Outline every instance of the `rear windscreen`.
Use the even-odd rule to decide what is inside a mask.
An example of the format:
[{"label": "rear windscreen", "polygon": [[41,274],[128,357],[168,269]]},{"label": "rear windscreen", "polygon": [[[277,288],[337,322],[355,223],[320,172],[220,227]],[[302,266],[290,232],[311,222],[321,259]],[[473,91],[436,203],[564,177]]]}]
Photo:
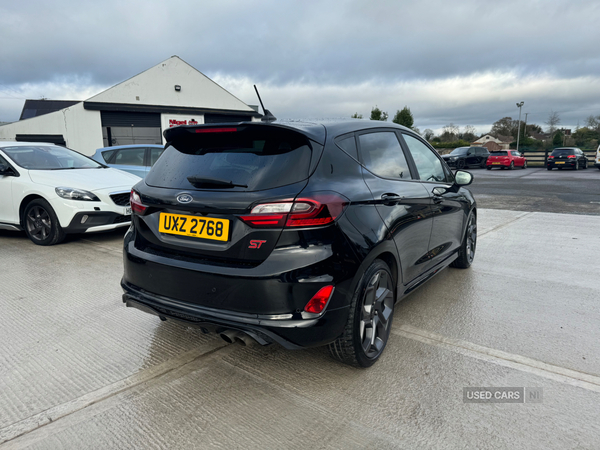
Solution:
[{"label": "rear windscreen", "polygon": [[552,156],[571,155],[575,154],[574,153],[574,150],[570,149],[556,149],[552,152]]},{"label": "rear windscreen", "polygon": [[[225,189],[251,191],[270,189],[302,181],[308,177],[313,147],[318,145],[299,133],[273,127],[257,126],[247,126],[239,129],[229,127],[223,131],[206,132],[207,128],[188,129],[177,134],[146,177],[146,183],[151,186],[182,189],[207,189],[220,190]],[[233,184],[231,188],[216,185],[192,183],[188,178],[199,180],[213,180]]]},{"label": "rear windscreen", "polygon": [[490,153],[490,156],[508,156],[508,153],[505,151],[494,151]]}]

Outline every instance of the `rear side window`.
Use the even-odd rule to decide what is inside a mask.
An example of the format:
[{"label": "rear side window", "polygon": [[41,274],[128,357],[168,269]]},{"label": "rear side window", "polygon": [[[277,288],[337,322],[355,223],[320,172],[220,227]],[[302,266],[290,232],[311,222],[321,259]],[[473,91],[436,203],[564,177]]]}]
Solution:
[{"label": "rear side window", "polygon": [[412,179],[408,164],[397,137],[394,132],[377,132],[375,133],[363,134],[359,136],[361,157],[362,161],[368,170],[378,176],[383,178],[400,179],[405,180]]},{"label": "rear side window", "polygon": [[153,166],[161,155],[165,149],[161,148],[151,148],[150,151],[150,166]]},{"label": "rear side window", "polygon": [[107,164],[115,152],[117,150],[110,150],[102,152],[102,157]]},{"label": "rear side window", "polygon": [[[257,126],[247,126],[240,128],[228,128],[221,132],[195,132],[207,128],[192,128],[181,130],[154,165],[146,179],[148,185],[159,187],[183,189],[231,189],[222,185],[229,183],[236,185],[233,190],[254,191],[270,189],[299,182],[308,178],[313,148],[321,147],[300,133],[275,127]],[[193,184],[188,178],[205,181],[204,185],[197,181]],[[210,180],[217,180],[211,187]]]}]

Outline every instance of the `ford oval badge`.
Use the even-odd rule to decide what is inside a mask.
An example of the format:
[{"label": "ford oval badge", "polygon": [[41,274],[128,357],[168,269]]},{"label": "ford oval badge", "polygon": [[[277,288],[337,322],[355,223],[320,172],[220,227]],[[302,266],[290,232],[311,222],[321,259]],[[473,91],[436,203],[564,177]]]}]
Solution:
[{"label": "ford oval badge", "polygon": [[190,194],[186,193],[182,193],[177,196],[177,200],[179,203],[183,203],[186,204],[192,202],[193,198]]}]

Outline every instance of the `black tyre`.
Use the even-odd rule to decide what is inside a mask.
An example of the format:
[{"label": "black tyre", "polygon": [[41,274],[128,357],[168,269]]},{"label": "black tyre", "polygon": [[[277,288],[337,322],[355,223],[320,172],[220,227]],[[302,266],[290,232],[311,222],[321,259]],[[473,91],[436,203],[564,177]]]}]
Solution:
[{"label": "black tyre", "polygon": [[27,205],[24,212],[23,223],[24,228],[27,235],[34,244],[45,246],[57,244],[64,240],[65,234],[60,225],[57,217],[54,211],[48,202],[42,199],[35,199]]},{"label": "black tyre", "polygon": [[514,168],[514,161],[511,161],[509,168],[509,170],[513,170]]},{"label": "black tyre", "polygon": [[487,170],[491,170],[493,168],[491,166],[487,166],[486,168]]},{"label": "black tyre", "polygon": [[587,169],[588,167],[588,163],[587,159],[585,160],[584,161],[583,169]]},{"label": "black tyre", "polygon": [[464,269],[470,267],[474,259],[477,240],[477,222],[475,213],[471,213],[469,217],[463,241],[459,250],[458,257],[451,263],[451,267]]},{"label": "black tyre", "polygon": [[329,350],[332,357],[344,363],[358,367],[370,367],[379,359],[387,343],[392,324],[395,296],[395,285],[388,265],[380,260],[375,260],[365,272],[353,297],[350,308],[348,318],[343,334],[335,341],[329,345]]},{"label": "black tyre", "polygon": [[456,165],[457,169],[464,169],[465,167],[465,162],[464,160],[461,160],[457,161]]},{"label": "black tyre", "polygon": [[553,170],[552,169],[552,167],[548,166],[547,169],[549,171]]},{"label": "black tyre", "polygon": [[580,167],[578,166],[580,166],[579,161],[575,160],[577,161],[575,161],[574,170],[579,170]]},{"label": "black tyre", "polygon": [[523,169],[527,169],[527,161],[525,160],[522,167]]}]

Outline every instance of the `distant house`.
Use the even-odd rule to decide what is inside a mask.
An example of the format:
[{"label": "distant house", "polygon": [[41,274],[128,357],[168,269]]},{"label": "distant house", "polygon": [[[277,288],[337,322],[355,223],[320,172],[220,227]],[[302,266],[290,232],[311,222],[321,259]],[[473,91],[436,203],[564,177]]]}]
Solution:
[{"label": "distant house", "polygon": [[529,137],[530,137],[533,139],[544,142],[545,141],[549,139],[550,139],[550,135],[545,133],[540,133],[534,130],[533,130],[529,133]]},{"label": "distant house", "polygon": [[[508,149],[513,139],[511,136],[505,136],[499,135],[497,138],[488,134],[481,137],[471,144],[473,146],[483,146],[488,148],[488,150]],[[497,145],[486,145],[492,143]]]}]

